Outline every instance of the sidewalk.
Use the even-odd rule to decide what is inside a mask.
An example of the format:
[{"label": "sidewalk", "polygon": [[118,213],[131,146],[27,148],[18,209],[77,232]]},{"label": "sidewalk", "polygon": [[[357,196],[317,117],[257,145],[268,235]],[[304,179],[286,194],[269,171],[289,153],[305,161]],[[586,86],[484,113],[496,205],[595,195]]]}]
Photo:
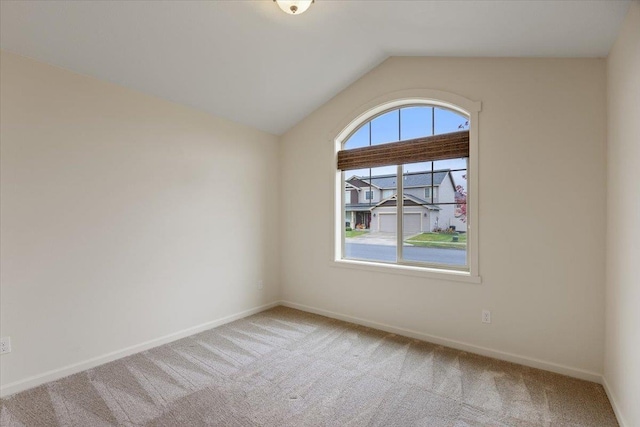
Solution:
[{"label": "sidewalk", "polygon": [[[397,245],[397,233],[379,232],[370,232],[365,234],[364,234],[357,237],[345,238],[345,243],[354,243],[376,245],[393,246]],[[409,233],[404,236],[405,239],[412,236],[417,233]],[[405,243],[404,242],[404,246],[412,246],[412,245]]]}]

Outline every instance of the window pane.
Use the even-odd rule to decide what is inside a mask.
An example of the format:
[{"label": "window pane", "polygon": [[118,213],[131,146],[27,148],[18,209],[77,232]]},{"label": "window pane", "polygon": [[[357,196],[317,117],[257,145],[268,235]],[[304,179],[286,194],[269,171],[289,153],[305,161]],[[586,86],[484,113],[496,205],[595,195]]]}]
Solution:
[{"label": "window pane", "polygon": [[[346,174],[346,181],[358,189],[354,191],[358,194],[357,203],[352,203],[344,206],[345,212],[345,249],[344,258],[351,259],[390,262],[396,262],[397,232],[396,234],[397,225],[395,211],[395,199],[385,200],[391,195],[396,195],[396,173],[389,173],[390,166],[382,168],[373,168],[361,175]],[[356,200],[353,195],[351,201]]]},{"label": "window pane", "polygon": [[467,169],[467,163],[466,158],[461,158],[459,159],[440,160],[434,162],[434,169]]},{"label": "window pane", "polygon": [[369,168],[365,168],[363,169],[359,169],[345,170],[345,179],[348,180],[353,177],[359,177],[368,176],[369,172]]},{"label": "window pane", "polygon": [[432,135],[432,107],[407,107],[401,109],[401,139],[405,140],[428,136]]},{"label": "window pane", "polygon": [[467,118],[461,114],[442,108],[435,108],[435,133],[436,135],[470,129],[469,128]]},{"label": "window pane", "polygon": [[[405,261],[462,266],[467,265],[467,238],[465,217],[466,209],[466,189],[455,181],[452,170],[445,168],[436,168],[437,162],[433,162],[433,172],[431,162],[403,165],[403,183],[404,187],[403,216],[403,257]],[[457,174],[466,176],[466,171],[461,171]],[[433,198],[424,198],[430,192]],[[456,185],[461,186],[456,190]]]},{"label": "window pane", "polygon": [[[397,166],[390,166],[345,171],[345,181],[352,185],[345,185],[345,203],[343,207],[345,216],[345,239],[344,258],[397,263],[397,233],[402,230],[403,236],[402,261],[464,268],[468,266],[467,255],[466,193],[467,159],[452,159],[440,161],[404,164],[402,177],[397,177]],[[466,116],[445,108],[426,106],[409,106],[384,113],[362,126],[344,144],[343,149],[364,147],[469,129],[469,122]],[[397,178],[403,179],[403,194],[397,195]],[[403,214],[398,225],[398,201],[403,204]]]},{"label": "window pane", "polygon": [[399,141],[399,110],[393,110],[376,118],[371,121],[371,145],[377,145],[386,143]]},{"label": "window pane", "polygon": [[346,149],[360,148],[361,147],[369,146],[369,130],[370,124],[368,123],[361,127],[343,144],[343,148]]}]

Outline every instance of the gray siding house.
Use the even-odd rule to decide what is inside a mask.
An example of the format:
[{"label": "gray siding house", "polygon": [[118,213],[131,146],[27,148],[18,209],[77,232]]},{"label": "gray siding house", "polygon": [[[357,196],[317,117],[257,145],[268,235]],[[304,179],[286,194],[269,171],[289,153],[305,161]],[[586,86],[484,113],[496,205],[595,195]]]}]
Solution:
[{"label": "gray siding house", "polygon": [[[466,223],[456,216],[456,185],[449,169],[424,172],[412,172],[403,174],[403,210],[405,235],[433,231],[436,227],[445,228],[454,227],[457,231],[466,232]],[[397,228],[397,176],[392,174],[367,177],[353,176],[345,181],[345,217],[346,225],[355,228],[363,228],[378,232],[395,232]]]}]

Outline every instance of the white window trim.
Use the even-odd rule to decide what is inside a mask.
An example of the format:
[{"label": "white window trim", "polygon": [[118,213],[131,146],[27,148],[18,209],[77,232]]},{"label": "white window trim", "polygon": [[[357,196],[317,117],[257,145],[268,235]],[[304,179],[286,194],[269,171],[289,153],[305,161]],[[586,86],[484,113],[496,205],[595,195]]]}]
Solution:
[{"label": "white window trim", "polygon": [[[417,89],[394,92],[378,98],[360,107],[355,114],[355,119],[346,119],[338,130],[333,133],[334,157],[331,171],[335,178],[334,197],[333,236],[332,252],[330,258],[332,266],[361,269],[389,273],[473,283],[482,283],[479,268],[479,236],[477,224],[478,220],[479,172],[479,146],[478,141],[479,113],[481,109],[481,102],[473,101],[455,94],[435,90]],[[467,247],[468,271],[460,271],[427,265],[423,266],[412,265],[408,263],[403,264],[343,259],[344,237],[343,228],[344,220],[344,173],[335,169],[337,154],[343,144],[360,125],[388,111],[409,106],[430,106],[443,107],[460,113],[469,118],[469,134],[470,154],[467,173],[468,187],[467,212]],[[402,221],[402,216],[398,214],[398,221]]]},{"label": "white window trim", "polygon": [[390,263],[386,263],[378,261],[367,261],[348,259],[342,259],[338,260],[334,260],[330,262],[330,267],[334,267],[378,272],[387,274],[409,276],[463,282],[480,284],[482,281],[480,276],[473,276],[466,271],[448,270],[441,268],[436,268]]}]

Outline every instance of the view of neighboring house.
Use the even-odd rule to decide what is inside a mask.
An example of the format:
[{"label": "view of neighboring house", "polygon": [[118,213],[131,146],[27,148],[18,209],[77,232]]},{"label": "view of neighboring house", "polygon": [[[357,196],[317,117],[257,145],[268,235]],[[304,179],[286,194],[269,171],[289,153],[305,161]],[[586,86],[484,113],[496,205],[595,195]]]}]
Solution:
[{"label": "view of neighboring house", "polygon": [[[454,227],[457,231],[466,232],[466,223],[456,216],[456,184],[449,168],[430,172],[411,172],[403,174],[403,211],[404,229],[406,234],[432,231],[436,228],[445,228]],[[397,186],[395,174],[366,177],[353,176],[345,181],[345,218],[346,226],[354,228],[363,228],[381,232],[395,232],[397,228]]]}]

